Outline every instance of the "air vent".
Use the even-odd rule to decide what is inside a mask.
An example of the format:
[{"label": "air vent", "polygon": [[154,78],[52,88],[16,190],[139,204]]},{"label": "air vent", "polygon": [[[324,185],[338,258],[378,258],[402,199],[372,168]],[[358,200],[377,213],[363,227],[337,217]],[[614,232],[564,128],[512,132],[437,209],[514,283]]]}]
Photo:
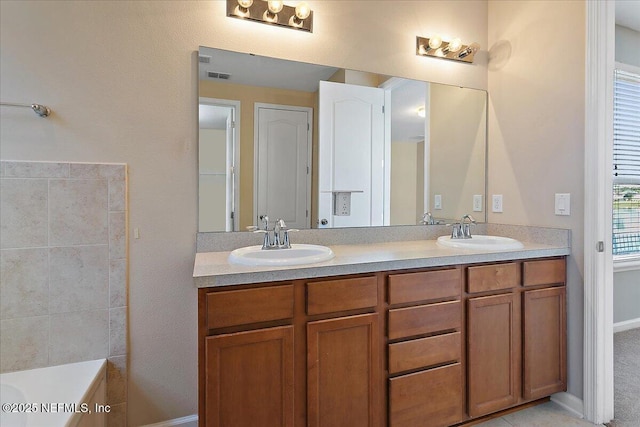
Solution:
[{"label": "air vent", "polygon": [[199,63],[203,63],[208,64],[211,62],[211,56],[201,55],[199,55]]},{"label": "air vent", "polygon": [[208,73],[207,71],[207,76],[210,78],[226,80],[229,80],[231,76],[230,74],[225,73],[215,72],[209,71]]}]

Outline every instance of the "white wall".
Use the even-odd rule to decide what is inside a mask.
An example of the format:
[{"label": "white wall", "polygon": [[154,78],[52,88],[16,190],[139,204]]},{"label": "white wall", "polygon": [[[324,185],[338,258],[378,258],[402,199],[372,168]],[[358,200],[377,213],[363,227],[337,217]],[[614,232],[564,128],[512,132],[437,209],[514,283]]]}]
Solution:
[{"label": "white wall", "polygon": [[[571,229],[572,251],[568,264],[568,391],[581,399],[583,392],[583,232],[584,198],[585,24],[586,5],[581,1],[518,1],[491,0],[488,17],[490,61],[488,65],[489,117],[488,198],[493,194],[503,194],[503,213],[488,213],[489,222],[558,227]],[[557,216],[554,213],[554,193],[571,193],[571,216]]]},{"label": "white wall", "polygon": [[[197,413],[197,296],[192,277],[197,221],[197,50],[199,45],[221,48],[483,89],[487,89],[486,55],[487,43],[487,4],[483,1],[310,1],[315,18],[313,35],[225,17],[225,1],[136,1],[102,2],[54,1],[4,1],[0,2],[0,92],[4,102],[40,102],[53,108],[53,116],[42,120],[26,110],[2,108],[0,158],[7,160],[44,160],[127,163],[129,167],[129,230],[140,229],[140,239],[130,238],[129,306],[130,310],[129,425],[136,426]],[[428,36],[435,33],[479,42],[483,50],[472,65],[415,56],[415,35]],[[553,20],[575,22],[577,18],[567,15],[554,4]],[[505,191],[507,207],[512,196]],[[563,136],[553,136],[552,141],[564,140]],[[537,63],[529,73],[539,72]],[[562,25],[564,30],[577,27]],[[540,44],[530,45],[540,51]]]}]

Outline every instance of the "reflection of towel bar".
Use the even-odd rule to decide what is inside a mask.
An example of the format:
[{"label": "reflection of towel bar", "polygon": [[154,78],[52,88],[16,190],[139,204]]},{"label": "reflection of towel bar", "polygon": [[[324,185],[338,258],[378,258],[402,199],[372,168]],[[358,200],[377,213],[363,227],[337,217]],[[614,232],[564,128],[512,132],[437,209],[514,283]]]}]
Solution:
[{"label": "reflection of towel bar", "polygon": [[29,108],[33,110],[37,114],[41,117],[46,117],[50,115],[51,111],[49,107],[39,104],[28,104],[10,103],[0,102],[0,106],[5,106],[23,108]]},{"label": "reflection of towel bar", "polygon": [[365,191],[361,190],[322,190],[321,193],[362,193]]}]

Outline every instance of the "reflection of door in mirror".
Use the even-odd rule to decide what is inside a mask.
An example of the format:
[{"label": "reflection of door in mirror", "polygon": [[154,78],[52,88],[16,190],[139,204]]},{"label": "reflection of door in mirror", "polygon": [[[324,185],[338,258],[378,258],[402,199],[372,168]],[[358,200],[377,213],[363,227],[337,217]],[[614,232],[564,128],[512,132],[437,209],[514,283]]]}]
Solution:
[{"label": "reflection of door in mirror", "polygon": [[237,230],[237,218],[234,211],[237,199],[235,189],[237,185],[235,173],[235,164],[237,141],[236,123],[240,106],[236,101],[214,99],[201,97],[199,101],[199,161],[198,165],[199,175],[199,231],[230,231]]},{"label": "reflection of door in mirror", "polygon": [[260,217],[267,215],[271,220],[282,219],[289,228],[310,228],[311,190],[311,150],[312,118],[313,112],[312,108],[259,103],[255,103],[254,124],[255,145],[254,152],[256,156],[254,195],[255,200],[254,223],[260,225]]},{"label": "reflection of door in mirror", "polygon": [[[321,81],[319,95],[319,163],[318,170],[319,190],[318,217],[320,221],[319,227],[353,227],[379,225],[384,225],[384,152],[384,91],[378,88],[339,83]],[[336,193],[343,194],[346,199],[346,209],[339,208]],[[323,219],[327,219],[327,224],[323,225]]]}]

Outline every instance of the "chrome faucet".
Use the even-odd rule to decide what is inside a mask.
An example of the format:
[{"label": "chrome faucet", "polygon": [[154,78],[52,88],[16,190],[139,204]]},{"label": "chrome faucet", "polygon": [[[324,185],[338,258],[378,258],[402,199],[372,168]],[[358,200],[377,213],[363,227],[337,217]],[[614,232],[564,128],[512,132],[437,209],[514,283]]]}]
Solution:
[{"label": "chrome faucet", "polygon": [[287,249],[291,248],[289,236],[289,232],[300,231],[297,229],[292,229],[288,228],[283,219],[278,219],[275,221],[273,229],[269,229],[269,217],[265,215],[260,217],[263,228],[254,231],[254,233],[263,233],[264,235],[262,250],[283,249]]},{"label": "chrome faucet", "polygon": [[471,231],[471,224],[475,225],[477,223],[471,215],[465,214],[461,219],[460,223],[449,224],[452,228],[451,239],[468,239],[472,238]]},{"label": "chrome faucet", "polygon": [[431,213],[432,212],[426,212],[422,217],[421,221],[419,222],[422,224],[429,225],[433,225],[436,223],[435,222]]}]

